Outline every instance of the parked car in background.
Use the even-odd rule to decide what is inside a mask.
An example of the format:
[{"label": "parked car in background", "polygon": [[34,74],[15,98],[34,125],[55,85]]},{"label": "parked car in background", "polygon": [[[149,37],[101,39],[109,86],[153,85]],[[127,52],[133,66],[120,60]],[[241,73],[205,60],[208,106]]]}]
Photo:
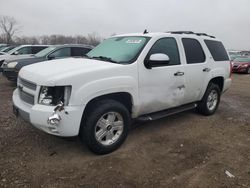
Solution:
[{"label": "parked car in background", "polygon": [[59,45],[55,46],[52,46],[45,49],[34,55],[27,58],[17,59],[9,61],[5,61],[1,67],[3,75],[9,80],[12,81],[16,81],[18,73],[22,67],[32,64],[37,63],[43,62],[43,61],[69,57],[80,57],[85,56],[85,54],[89,52],[94,47],[87,45]]},{"label": "parked car in background", "polygon": [[6,55],[6,53],[5,52],[1,52],[0,50],[0,55]]},{"label": "parked car in background", "polygon": [[14,112],[39,129],[53,135],[62,136],[74,136],[79,135],[93,152],[100,154],[110,153],[119,147],[126,139],[132,120],[149,121],[157,119],[176,113],[195,108],[204,115],[211,115],[215,113],[220,103],[220,96],[231,86],[231,68],[228,55],[221,41],[212,36],[201,33],[182,32],[158,33],[139,33],[111,37],[105,40],[87,54],[85,59],[70,58],[44,62],[24,67],[19,73],[17,87],[13,94]]},{"label": "parked car in background", "polygon": [[232,72],[243,73],[245,73],[250,74],[250,57],[242,57],[234,59],[234,61],[232,63]]},{"label": "parked car in background", "polygon": [[228,51],[229,57],[232,62],[234,59],[242,56],[241,51],[238,51],[234,50],[232,51]]},{"label": "parked car in background", "polygon": [[0,44],[0,51],[4,48],[8,46],[7,44]]},{"label": "parked car in background", "polygon": [[18,46],[8,46],[0,50],[2,52],[6,52],[6,53],[11,50],[17,47]]},{"label": "parked car in background", "polygon": [[24,57],[26,56],[27,57],[31,55],[31,54],[35,54],[48,47],[48,45],[22,45],[17,47],[16,47],[9,51],[8,51],[6,55],[4,55],[0,56],[0,68],[1,66],[5,60],[10,60],[12,58],[17,58],[14,56],[21,55]]}]

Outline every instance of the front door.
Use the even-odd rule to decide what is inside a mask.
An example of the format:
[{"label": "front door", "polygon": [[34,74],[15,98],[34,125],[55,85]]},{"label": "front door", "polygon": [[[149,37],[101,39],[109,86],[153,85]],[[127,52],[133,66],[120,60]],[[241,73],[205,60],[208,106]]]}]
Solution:
[{"label": "front door", "polygon": [[168,55],[170,61],[165,64],[162,64],[159,66],[149,69],[145,67],[144,62],[139,62],[139,100],[140,104],[139,115],[145,114],[162,110],[178,106],[183,104],[183,98],[185,94],[185,76],[182,63],[181,63],[180,56],[176,39],[171,37],[163,38],[156,41],[152,47],[149,51],[144,60],[148,61],[152,54],[164,54]]}]

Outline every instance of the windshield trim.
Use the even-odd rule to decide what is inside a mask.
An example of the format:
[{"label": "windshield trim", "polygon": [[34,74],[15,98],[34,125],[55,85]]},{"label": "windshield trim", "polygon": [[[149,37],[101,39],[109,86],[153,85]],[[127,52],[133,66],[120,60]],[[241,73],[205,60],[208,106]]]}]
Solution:
[{"label": "windshield trim", "polygon": [[13,53],[20,49],[24,47],[25,46],[18,46],[14,48],[7,52],[8,54],[13,55]]}]

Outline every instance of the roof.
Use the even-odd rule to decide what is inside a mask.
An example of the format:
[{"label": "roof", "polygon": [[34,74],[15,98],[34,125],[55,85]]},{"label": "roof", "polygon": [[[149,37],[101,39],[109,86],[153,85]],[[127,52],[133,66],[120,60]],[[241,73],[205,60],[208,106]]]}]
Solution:
[{"label": "roof", "polygon": [[20,45],[17,47],[24,47],[28,46],[26,47],[33,46],[39,46],[43,47],[52,46],[50,45],[43,45],[37,44],[39,45],[33,44],[31,45]]},{"label": "roof", "polygon": [[66,46],[71,47],[79,47],[90,48],[91,49],[95,47],[90,45],[84,44],[63,44],[61,45],[56,45],[57,47],[61,46],[60,47]]}]

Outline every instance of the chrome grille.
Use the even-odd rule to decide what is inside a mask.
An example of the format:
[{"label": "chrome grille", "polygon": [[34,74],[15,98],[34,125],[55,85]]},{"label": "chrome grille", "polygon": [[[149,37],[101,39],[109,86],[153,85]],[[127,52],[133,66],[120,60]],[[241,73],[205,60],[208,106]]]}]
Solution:
[{"label": "chrome grille", "polygon": [[23,89],[19,87],[19,95],[21,99],[25,102],[29,104],[34,105],[34,96],[22,90]]},{"label": "chrome grille", "polygon": [[19,83],[25,87],[29,88],[30,89],[35,91],[37,86],[35,86],[37,85],[33,83],[19,77]]}]

